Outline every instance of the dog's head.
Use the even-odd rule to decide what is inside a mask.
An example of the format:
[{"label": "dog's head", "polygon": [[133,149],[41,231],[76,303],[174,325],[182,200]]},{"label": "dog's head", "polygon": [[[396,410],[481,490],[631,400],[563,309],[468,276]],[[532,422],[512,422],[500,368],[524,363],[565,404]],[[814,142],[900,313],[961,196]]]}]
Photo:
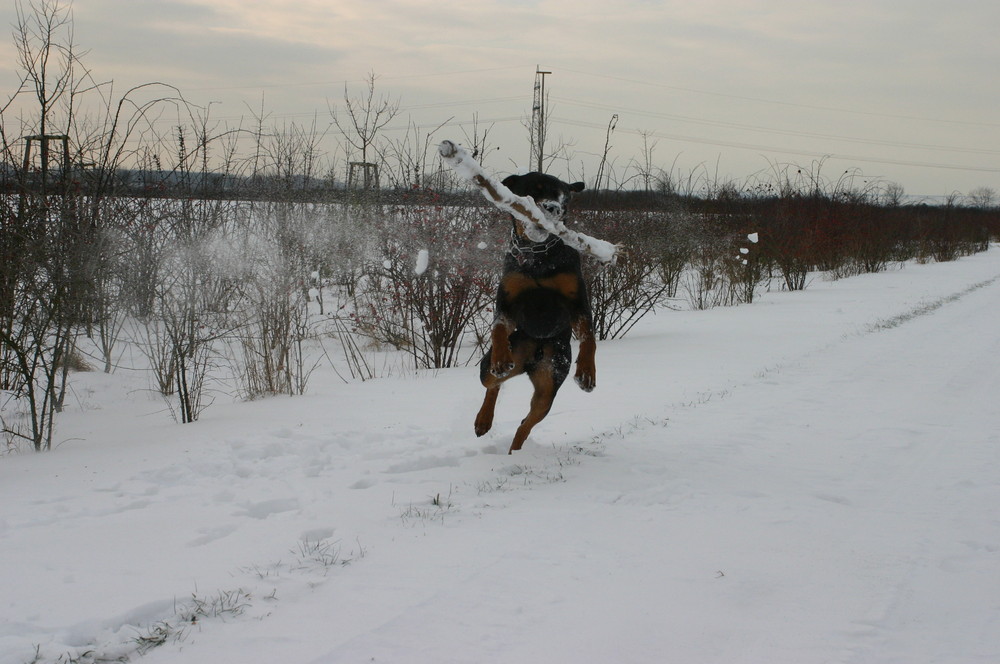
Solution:
[{"label": "dog's head", "polygon": [[539,207],[547,214],[561,220],[564,216],[570,199],[574,193],[582,191],[585,187],[583,182],[568,184],[553,176],[537,172],[533,172],[522,175],[512,175],[505,178],[502,182],[511,192],[519,196],[526,196],[532,198]]}]

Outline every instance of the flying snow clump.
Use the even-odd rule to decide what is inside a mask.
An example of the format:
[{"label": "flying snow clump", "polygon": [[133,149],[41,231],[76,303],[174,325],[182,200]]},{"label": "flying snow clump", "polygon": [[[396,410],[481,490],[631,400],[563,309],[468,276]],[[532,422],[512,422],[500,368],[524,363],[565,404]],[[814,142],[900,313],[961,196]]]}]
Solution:
[{"label": "flying snow clump", "polygon": [[428,267],[429,261],[429,253],[427,249],[422,249],[418,252],[416,261],[415,272],[418,276],[424,274]]}]

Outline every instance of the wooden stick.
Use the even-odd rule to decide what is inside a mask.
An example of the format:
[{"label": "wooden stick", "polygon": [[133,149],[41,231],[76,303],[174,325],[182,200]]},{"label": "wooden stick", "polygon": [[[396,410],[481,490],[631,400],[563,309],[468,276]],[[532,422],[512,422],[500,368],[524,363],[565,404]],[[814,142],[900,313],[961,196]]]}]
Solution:
[{"label": "wooden stick", "polygon": [[451,141],[445,140],[439,145],[439,153],[446,163],[461,176],[477,185],[487,199],[499,208],[508,212],[520,222],[526,236],[534,242],[542,242],[551,234],[557,236],[570,246],[605,263],[612,263],[616,256],[617,246],[605,241],[568,229],[562,221],[548,217],[537,205],[533,199],[516,195],[500,182],[488,175],[466,150]]}]

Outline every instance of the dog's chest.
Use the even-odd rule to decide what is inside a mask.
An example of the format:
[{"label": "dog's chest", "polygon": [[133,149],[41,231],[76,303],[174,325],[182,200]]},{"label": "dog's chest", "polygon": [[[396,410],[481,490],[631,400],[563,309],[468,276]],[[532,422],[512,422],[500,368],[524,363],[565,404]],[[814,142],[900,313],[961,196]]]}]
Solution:
[{"label": "dog's chest", "polygon": [[557,292],[568,300],[576,300],[579,293],[580,284],[578,275],[572,272],[558,272],[545,276],[534,276],[522,272],[516,271],[505,274],[501,282],[501,286],[505,299],[510,303],[526,292],[538,289],[545,289]]}]

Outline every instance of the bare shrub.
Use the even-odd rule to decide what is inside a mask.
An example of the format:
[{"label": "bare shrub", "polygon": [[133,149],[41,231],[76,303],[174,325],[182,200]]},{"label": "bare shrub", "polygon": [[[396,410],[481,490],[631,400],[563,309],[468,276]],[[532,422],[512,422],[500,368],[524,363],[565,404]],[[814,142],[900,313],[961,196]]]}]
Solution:
[{"label": "bare shrub", "polygon": [[723,262],[724,269],[729,287],[732,303],[739,304],[749,304],[753,302],[759,289],[770,281],[765,269],[765,262],[761,260],[761,253],[758,246],[759,238],[759,233],[753,233],[739,234],[731,240],[732,253]]},{"label": "bare shrub", "polygon": [[248,399],[270,394],[284,394],[295,395],[304,393],[312,367],[307,365],[304,346],[311,335],[307,296],[302,266],[269,237],[270,241],[254,238],[254,248],[243,252],[241,260],[254,268],[243,278],[242,323],[234,329],[240,348],[239,358],[243,362],[236,362],[237,372],[242,381],[244,394]]},{"label": "bare shrub", "polygon": [[662,279],[662,260],[665,243],[664,224],[670,218],[645,210],[635,209],[615,211],[604,210],[579,213],[579,223],[588,233],[621,246],[613,265],[600,264],[595,261],[586,261],[585,269],[593,314],[594,334],[600,340],[619,338],[627,334],[636,323],[662,303],[669,292],[669,283]]},{"label": "bare shrub", "polygon": [[692,235],[693,249],[688,269],[682,277],[682,286],[686,293],[689,305],[696,310],[710,309],[725,304],[728,292],[726,274],[726,265],[732,253],[723,229],[717,220],[713,221],[709,216],[702,216],[699,223],[692,227]]},{"label": "bare shrub", "polygon": [[[332,326],[331,334],[341,345],[342,353],[352,379],[359,379],[363,381],[375,378],[376,374],[373,366],[366,356],[358,341],[357,335],[353,331],[353,321],[339,316],[332,316],[328,319]],[[346,382],[346,380],[336,368],[336,364],[328,355],[324,346],[323,351],[335,372]]]},{"label": "bare shrub", "polygon": [[697,217],[683,210],[678,205],[673,205],[667,211],[653,213],[658,219],[653,246],[657,253],[659,277],[666,288],[665,297],[671,299],[676,297],[683,273],[688,264],[697,245],[694,228],[697,223]]},{"label": "bare shrub", "polygon": [[485,322],[477,323],[476,318],[484,317],[494,295],[497,267],[495,254],[485,254],[484,248],[497,246],[496,232],[490,229],[489,219],[497,215],[480,207],[442,206],[432,192],[418,192],[416,203],[385,208],[383,216],[374,222],[379,254],[366,268],[363,286],[359,287],[355,308],[355,320],[359,329],[377,340],[410,353],[416,368],[441,368],[469,362],[475,350],[463,360],[458,355],[463,340],[470,334],[478,347],[474,329],[485,329]]},{"label": "bare shrub", "polygon": [[240,286],[247,275],[238,273],[243,266],[225,251],[226,243],[218,241],[218,234],[200,232],[184,241],[178,240],[165,253],[160,265],[151,315],[145,322],[148,345],[141,349],[157,372],[157,382],[162,393],[176,395],[179,420],[184,423],[194,422],[209,403],[205,389],[210,370],[215,369],[218,352],[214,345],[216,341],[228,336],[237,325],[232,312],[238,311],[242,292]]},{"label": "bare shrub", "polygon": [[758,220],[761,228],[761,240],[760,251],[770,262],[780,275],[784,288],[789,291],[805,290],[809,273],[816,263],[818,248],[821,238],[812,216],[809,203],[797,197],[790,196],[781,199],[768,206]]},{"label": "bare shrub", "polygon": [[997,192],[993,187],[981,186],[971,189],[968,193],[968,198],[972,207],[984,210],[988,210],[995,207],[997,199]]},{"label": "bare shrub", "polygon": [[53,437],[54,416],[61,408],[63,391],[69,366],[65,361],[71,353],[76,336],[64,318],[64,298],[60,288],[37,274],[34,278],[21,281],[14,294],[12,316],[0,328],[0,342],[4,347],[3,360],[4,385],[0,392],[0,425],[9,445],[25,440],[37,451],[51,449]]}]

